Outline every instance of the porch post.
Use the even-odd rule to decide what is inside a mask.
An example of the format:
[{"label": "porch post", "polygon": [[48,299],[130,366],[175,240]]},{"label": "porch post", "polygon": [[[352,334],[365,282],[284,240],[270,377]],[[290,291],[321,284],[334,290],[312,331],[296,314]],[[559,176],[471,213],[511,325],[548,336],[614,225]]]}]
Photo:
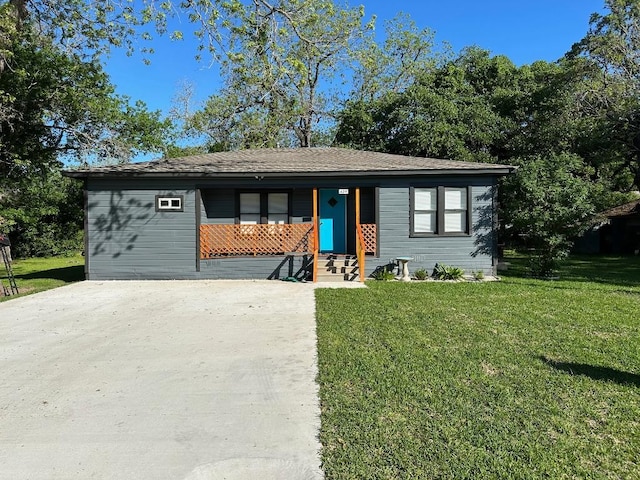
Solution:
[{"label": "porch post", "polygon": [[319,236],[318,205],[318,189],[314,187],[313,192],[313,240],[314,246],[313,269],[313,282],[317,282],[318,255],[319,249]]},{"label": "porch post", "polygon": [[202,247],[201,244],[201,233],[200,228],[202,215],[201,217],[202,196],[200,188],[196,188],[195,197],[195,218],[196,240],[196,272],[200,272],[201,270]]},{"label": "porch post", "polygon": [[365,257],[366,253],[365,248],[363,241],[360,219],[360,188],[356,186],[355,191],[355,211],[356,233],[356,252],[358,261],[358,265],[360,272],[360,282],[365,282]]},{"label": "porch post", "polygon": [[355,189],[355,221],[357,225],[360,225],[360,188],[358,187],[356,188]]}]

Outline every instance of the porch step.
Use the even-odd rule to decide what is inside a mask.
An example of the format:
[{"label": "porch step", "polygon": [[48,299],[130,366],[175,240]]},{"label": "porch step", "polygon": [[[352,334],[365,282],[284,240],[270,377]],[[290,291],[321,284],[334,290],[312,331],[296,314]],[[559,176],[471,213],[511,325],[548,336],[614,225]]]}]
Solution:
[{"label": "porch step", "polygon": [[320,256],[318,259],[318,267],[317,282],[332,282],[355,281],[359,281],[359,269],[356,256],[351,255],[332,255]]}]

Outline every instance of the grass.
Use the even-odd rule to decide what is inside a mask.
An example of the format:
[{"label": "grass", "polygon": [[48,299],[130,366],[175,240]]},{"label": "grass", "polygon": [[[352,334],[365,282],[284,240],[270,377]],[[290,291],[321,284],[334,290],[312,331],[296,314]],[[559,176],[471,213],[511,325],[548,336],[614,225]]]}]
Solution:
[{"label": "grass", "polygon": [[534,280],[523,276],[526,259],[514,257],[511,269],[501,282],[437,283],[368,282],[369,289],[317,290],[318,336],[322,456],[326,479],[537,478],[640,478],[640,258],[573,257],[561,272],[561,281]]},{"label": "grass", "polygon": [[[72,282],[76,282],[84,279],[84,257],[78,254],[74,256],[62,257],[15,259],[12,266],[17,286],[21,296],[38,292],[61,286]],[[3,286],[8,287],[9,285],[3,265],[0,261],[0,280]],[[16,298],[16,296],[0,296],[0,302]]]}]

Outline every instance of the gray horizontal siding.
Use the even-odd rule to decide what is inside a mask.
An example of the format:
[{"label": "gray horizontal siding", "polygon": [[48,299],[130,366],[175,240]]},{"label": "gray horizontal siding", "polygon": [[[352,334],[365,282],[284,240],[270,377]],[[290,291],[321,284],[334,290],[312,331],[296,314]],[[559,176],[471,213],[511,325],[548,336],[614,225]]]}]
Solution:
[{"label": "gray horizontal siding", "polygon": [[[456,236],[410,237],[410,190],[405,186],[384,187],[379,189],[378,236],[378,258],[367,256],[366,269],[368,276],[377,268],[393,263],[398,256],[408,256],[415,259],[409,263],[411,272],[421,267],[431,272],[436,263],[452,265],[462,268],[468,272],[481,270],[487,274],[494,274],[493,199],[493,186],[489,185],[476,185],[472,187],[472,234],[468,236]],[[453,184],[443,181],[432,185]]]},{"label": "gray horizontal siding", "polygon": [[[312,215],[312,188],[362,187],[362,223],[378,223],[378,257],[367,257],[367,275],[377,267],[394,261],[399,256],[412,256],[415,260],[409,264],[412,271],[420,267],[431,270],[436,263],[445,263],[461,267],[468,271],[477,270],[493,273],[493,213],[492,177],[466,177],[369,179],[295,179],[289,182],[275,179],[254,180],[246,179],[231,184],[217,181],[200,184],[197,180],[143,179],[111,179],[89,178],[87,182],[87,250],[88,276],[92,279],[115,279],[262,278],[287,276],[290,268],[296,273],[304,263],[303,257],[250,257],[201,260],[198,272],[196,211],[200,210],[201,223],[233,223],[235,219],[235,188],[292,188],[292,219],[297,223]],[[449,185],[473,185],[473,235],[462,237],[409,238],[409,187],[414,186]],[[184,195],[184,212],[155,212],[155,195]],[[202,188],[202,199],[198,210],[196,204],[197,190]]]},{"label": "gray horizontal siding", "polygon": [[[195,190],[189,182],[177,182],[148,180],[136,182],[117,182],[89,178],[87,186],[87,245],[88,279],[191,278],[195,276],[196,261],[195,254],[196,237],[195,220]],[[183,195],[183,212],[155,212],[155,195]]]},{"label": "gray horizontal siding", "polygon": [[300,278],[300,271],[305,264],[305,257],[296,255],[291,257],[279,256],[225,258],[206,260],[201,260],[201,270],[198,278],[217,279],[281,279],[292,275]]}]

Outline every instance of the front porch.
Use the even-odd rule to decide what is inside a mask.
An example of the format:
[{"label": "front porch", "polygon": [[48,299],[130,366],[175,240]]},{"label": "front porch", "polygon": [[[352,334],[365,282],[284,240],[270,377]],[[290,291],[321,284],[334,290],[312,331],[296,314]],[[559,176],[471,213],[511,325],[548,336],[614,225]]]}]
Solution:
[{"label": "front porch", "polygon": [[[328,251],[322,247],[329,244],[321,239],[323,218],[322,209],[319,203],[319,188],[307,190],[311,193],[310,212],[305,208],[302,191],[287,191],[287,214],[280,213],[280,219],[278,223],[269,219],[268,204],[262,215],[256,214],[256,220],[250,221],[242,217],[241,201],[235,200],[234,223],[218,223],[219,219],[212,215],[225,214],[219,206],[229,205],[228,195],[232,195],[237,199],[241,193],[227,191],[224,202],[220,192],[201,191],[202,201],[206,216],[200,215],[201,221],[198,227],[199,260],[219,260],[246,257],[270,257],[279,258],[285,261],[289,258],[297,256],[308,258],[313,262],[312,279],[318,282],[319,274],[318,270],[323,268],[321,257],[338,254],[353,256],[359,272],[365,272],[366,255],[377,255],[377,225],[373,223],[362,223],[362,204],[360,188],[353,189],[352,197],[345,196],[344,234],[345,240],[342,247],[345,251]],[[372,200],[373,196],[369,195],[365,216],[371,219],[374,207]],[[351,275],[348,279],[358,278],[364,282],[364,275]],[[351,199],[353,207],[350,212],[347,205]],[[282,218],[287,218],[289,222],[284,224]],[[258,223],[258,216],[262,221],[267,223]]]}]

